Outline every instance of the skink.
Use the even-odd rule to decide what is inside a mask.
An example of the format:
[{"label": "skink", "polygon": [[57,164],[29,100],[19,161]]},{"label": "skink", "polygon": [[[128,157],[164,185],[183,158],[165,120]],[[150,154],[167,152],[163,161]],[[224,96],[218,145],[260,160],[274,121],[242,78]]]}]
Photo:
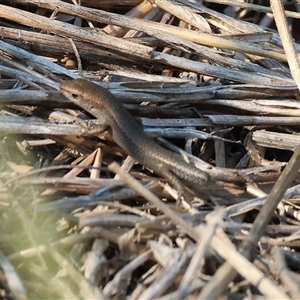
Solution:
[{"label": "skink", "polygon": [[[91,82],[81,79],[74,80],[67,80],[62,82],[60,88],[66,96],[80,107],[88,112],[105,124],[110,127],[113,140],[135,160],[146,167],[152,170],[159,175],[167,179],[170,183],[180,194],[183,193],[184,186],[179,179],[198,184],[209,181],[209,175],[183,160],[181,156],[162,147],[144,133],[142,126],[109,91]],[[79,97],[71,97],[71,94]]]}]

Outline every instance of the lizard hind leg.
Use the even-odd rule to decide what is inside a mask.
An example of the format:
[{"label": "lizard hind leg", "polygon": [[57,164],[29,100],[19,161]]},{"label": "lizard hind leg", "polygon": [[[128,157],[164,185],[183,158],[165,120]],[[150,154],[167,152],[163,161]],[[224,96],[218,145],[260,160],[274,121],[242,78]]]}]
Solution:
[{"label": "lizard hind leg", "polygon": [[171,171],[163,171],[165,172],[161,175],[166,179],[167,179],[171,186],[177,191],[178,195],[176,201],[177,204],[179,205],[181,201],[181,197],[183,197],[187,200],[189,200],[193,199],[195,195],[194,195],[193,191],[188,188],[180,179],[176,174]]}]

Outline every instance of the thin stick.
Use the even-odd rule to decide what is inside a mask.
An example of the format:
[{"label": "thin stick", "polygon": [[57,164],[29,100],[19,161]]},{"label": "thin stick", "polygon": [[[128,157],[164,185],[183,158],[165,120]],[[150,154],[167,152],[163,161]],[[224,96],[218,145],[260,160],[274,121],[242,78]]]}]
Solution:
[{"label": "thin stick", "polygon": [[173,211],[170,207],[165,204],[157,197],[153,193],[147,189],[139,182],[125,171],[115,162],[112,162],[108,167],[108,169],[115,173],[117,173],[124,182],[147,200],[153,204],[157,207],[170,218],[172,222],[176,225],[180,225],[186,234],[196,241],[200,239],[201,235],[196,229],[189,225],[186,221]]},{"label": "thin stick", "polygon": [[282,1],[275,0],[271,0],[270,5],[271,3],[271,8],[273,12],[276,25],[283,45],[284,50],[286,54],[288,63],[293,77],[299,89],[300,89],[300,64],[297,55],[288,26],[287,20],[284,9]]},{"label": "thin stick", "polygon": [[[269,195],[265,204],[260,211],[249,233],[248,238],[242,245],[240,252],[247,258],[250,260],[254,259],[252,252],[255,246],[263,234],[278,204],[281,200],[288,187],[289,187],[299,170],[300,166],[300,146],[298,146],[289,162],[274,186],[270,194]],[[237,275],[237,271],[228,263],[224,263],[215,274],[207,285],[203,289],[200,295],[200,299],[217,299],[219,295],[221,295],[228,285]]]}]

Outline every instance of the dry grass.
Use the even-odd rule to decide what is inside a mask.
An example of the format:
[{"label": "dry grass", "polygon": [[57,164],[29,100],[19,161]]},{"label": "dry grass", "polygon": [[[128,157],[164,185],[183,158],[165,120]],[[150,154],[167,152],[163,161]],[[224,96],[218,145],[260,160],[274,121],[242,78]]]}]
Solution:
[{"label": "dry grass", "polygon": [[[201,3],[186,0],[118,1],[82,1],[81,6],[57,0],[13,0],[0,3],[0,99],[1,103],[0,130],[2,134],[0,182],[1,193],[0,288],[2,299],[278,299],[300,299],[299,208],[300,186],[297,181],[300,159],[299,69],[299,4],[295,1],[269,1],[246,1],[212,0]],[[92,80],[109,89],[144,126],[146,132],[165,147],[183,153],[186,159],[211,175],[211,182],[206,186],[192,186],[195,196],[185,197],[179,205],[176,201],[178,194],[167,182],[131,159],[111,139],[106,127],[64,97],[59,90],[59,84],[63,79],[81,77]]]}]

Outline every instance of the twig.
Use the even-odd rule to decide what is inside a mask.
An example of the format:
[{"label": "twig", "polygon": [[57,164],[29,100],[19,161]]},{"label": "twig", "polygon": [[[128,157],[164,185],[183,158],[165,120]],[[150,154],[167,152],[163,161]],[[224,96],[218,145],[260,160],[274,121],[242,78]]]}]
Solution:
[{"label": "twig", "polygon": [[[297,174],[300,166],[300,146],[298,146],[295,151],[295,152],[270,193],[265,204],[260,211],[254,222],[247,239],[242,245],[240,252],[246,257],[251,260],[254,258],[252,252],[255,246],[264,232],[266,227],[270,220],[276,207],[281,200],[285,192]],[[237,271],[233,268],[231,264],[227,262],[222,266],[219,269],[208,284],[203,289],[200,295],[200,299],[216,299],[225,290],[228,285],[237,275]]]},{"label": "twig", "polygon": [[21,300],[27,299],[26,292],[26,291],[21,280],[16,271],[14,267],[1,251],[0,252],[0,264],[2,271],[4,274],[8,285],[11,290],[16,298]]},{"label": "twig", "polygon": [[285,261],[284,257],[283,252],[280,248],[276,247],[272,247],[272,254],[274,257],[274,265],[276,269],[281,280],[288,289],[294,300],[295,299],[300,299],[300,291],[298,283],[294,281],[291,272],[288,268]]},{"label": "twig", "polygon": [[271,0],[270,5],[271,3],[271,8],[273,12],[278,31],[286,54],[288,63],[293,77],[299,89],[300,89],[300,64],[298,59],[296,50],[295,50],[289,29],[282,1],[275,0]]}]

